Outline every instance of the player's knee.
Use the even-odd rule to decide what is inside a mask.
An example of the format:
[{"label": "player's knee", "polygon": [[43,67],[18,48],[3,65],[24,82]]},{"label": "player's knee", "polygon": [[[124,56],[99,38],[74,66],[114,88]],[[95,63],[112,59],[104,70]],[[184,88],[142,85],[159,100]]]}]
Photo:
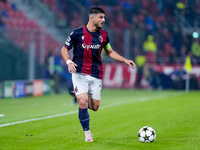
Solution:
[{"label": "player's knee", "polygon": [[79,107],[83,109],[87,108],[88,106],[88,101],[86,97],[82,96],[77,96],[77,99],[79,103]]}]

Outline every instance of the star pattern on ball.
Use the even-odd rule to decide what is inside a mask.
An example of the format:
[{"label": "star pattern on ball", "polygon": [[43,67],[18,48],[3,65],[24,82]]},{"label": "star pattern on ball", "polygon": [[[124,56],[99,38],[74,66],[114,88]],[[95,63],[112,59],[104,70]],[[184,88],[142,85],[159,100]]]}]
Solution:
[{"label": "star pattern on ball", "polygon": [[153,131],[151,131],[153,136],[155,135],[155,132]]},{"label": "star pattern on ball", "polygon": [[148,129],[146,126],[145,128],[142,129],[146,132]]},{"label": "star pattern on ball", "polygon": [[138,135],[139,139],[141,136],[139,132]]},{"label": "star pattern on ball", "polygon": [[147,136],[145,133],[145,138],[144,136],[145,141],[149,140],[149,137],[151,136]]}]

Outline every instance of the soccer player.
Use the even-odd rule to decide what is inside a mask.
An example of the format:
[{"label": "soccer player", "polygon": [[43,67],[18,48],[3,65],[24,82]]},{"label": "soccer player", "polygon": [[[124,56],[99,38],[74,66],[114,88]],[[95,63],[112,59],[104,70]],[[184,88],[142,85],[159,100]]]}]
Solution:
[{"label": "soccer player", "polygon": [[[79,110],[78,114],[79,120],[85,133],[85,142],[93,142],[92,135],[90,131],[89,120],[88,108],[94,111],[97,111],[99,107],[101,98],[102,80],[103,72],[102,67],[101,56],[101,52],[103,48],[108,56],[115,60],[122,62],[130,66],[134,69],[136,66],[134,62],[123,57],[116,52],[112,49],[109,43],[109,39],[107,33],[102,28],[105,21],[105,14],[104,10],[98,7],[92,7],[89,12],[89,20],[87,24],[79,28],[74,30],[67,39],[64,45],[61,50],[61,53],[68,66],[68,70],[72,75],[72,80],[75,94],[79,103]],[[73,60],[70,60],[68,51],[73,47]]]}]

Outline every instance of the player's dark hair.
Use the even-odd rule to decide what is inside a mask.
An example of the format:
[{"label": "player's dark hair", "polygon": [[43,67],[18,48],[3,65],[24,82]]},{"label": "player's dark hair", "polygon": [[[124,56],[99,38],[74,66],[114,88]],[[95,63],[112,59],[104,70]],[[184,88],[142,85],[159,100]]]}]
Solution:
[{"label": "player's dark hair", "polygon": [[95,14],[104,13],[105,15],[105,12],[102,8],[98,7],[92,7],[89,12],[89,16],[91,14]]}]

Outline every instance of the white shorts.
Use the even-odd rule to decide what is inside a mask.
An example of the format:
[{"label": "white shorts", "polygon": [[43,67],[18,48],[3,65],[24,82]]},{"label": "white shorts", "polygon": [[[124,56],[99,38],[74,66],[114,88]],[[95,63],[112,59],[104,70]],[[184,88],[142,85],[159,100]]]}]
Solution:
[{"label": "white shorts", "polygon": [[84,93],[88,93],[91,97],[92,98],[96,100],[101,100],[102,81],[101,79],[98,79],[89,75],[85,74],[77,73],[72,73],[72,80],[75,94],[78,95]]}]

